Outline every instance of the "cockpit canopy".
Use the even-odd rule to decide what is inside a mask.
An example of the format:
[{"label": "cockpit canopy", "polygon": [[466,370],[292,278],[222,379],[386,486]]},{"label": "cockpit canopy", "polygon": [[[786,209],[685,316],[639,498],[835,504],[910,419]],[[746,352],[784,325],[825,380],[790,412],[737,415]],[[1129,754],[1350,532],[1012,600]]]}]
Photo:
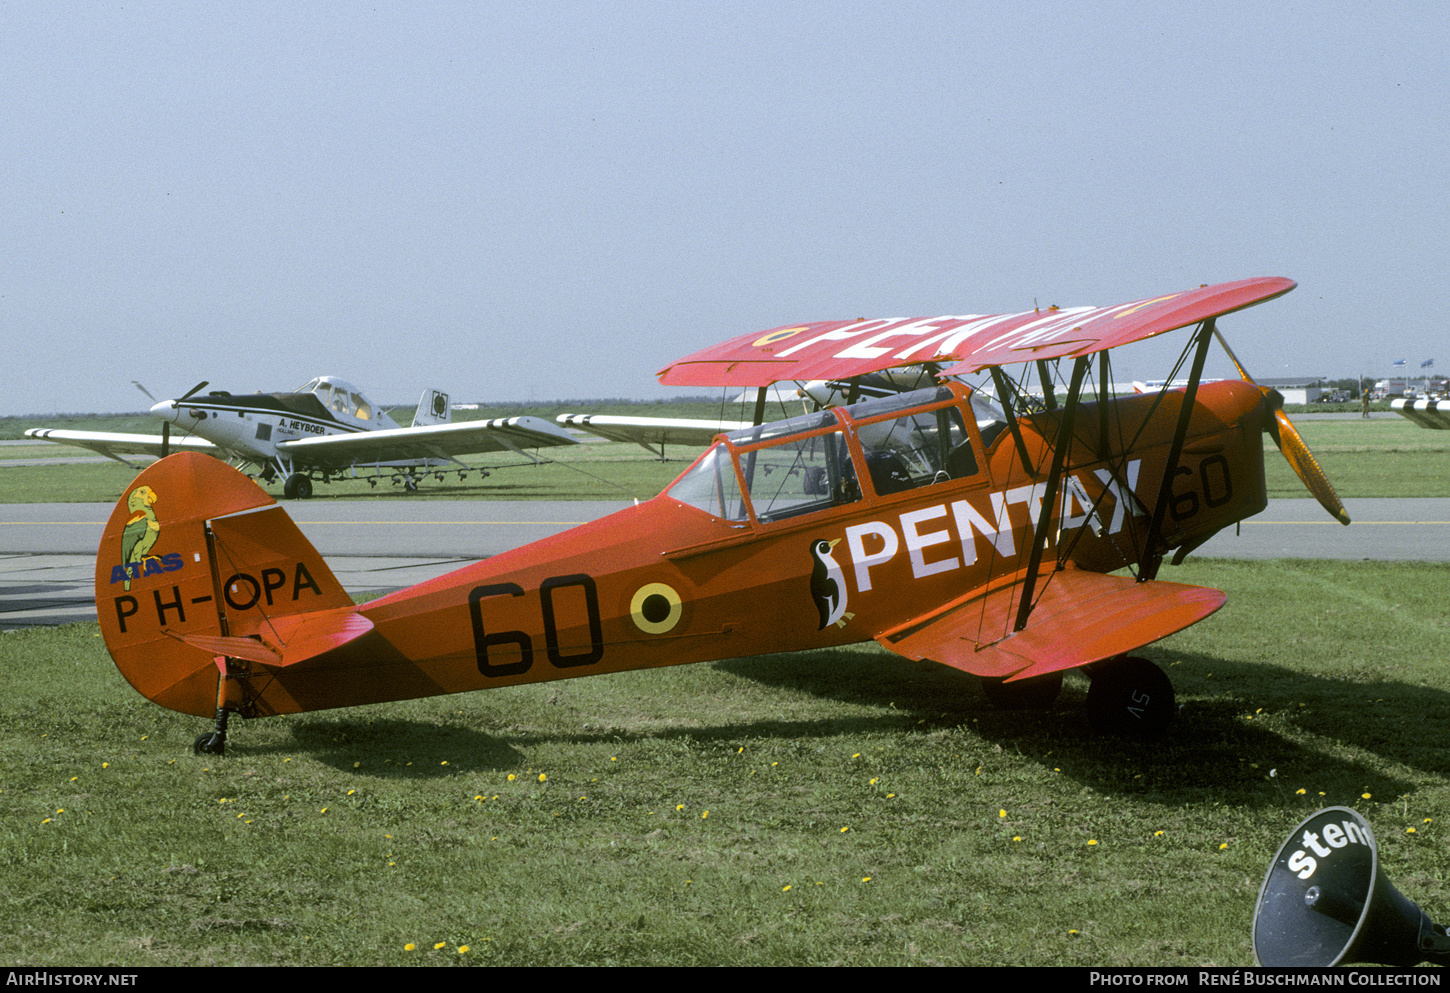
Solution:
[{"label": "cockpit canopy", "polygon": [[386,415],[376,415],[371,404],[354,385],[331,375],[313,378],[296,392],[313,393],[327,410],[339,418],[372,423],[376,416],[386,417]]},{"label": "cockpit canopy", "polygon": [[[988,398],[957,384],[884,397],[731,432],[667,490],[668,496],[725,520],[770,522],[859,501],[868,493],[880,497],[924,486],[977,477],[985,463],[984,436],[989,444],[1006,423],[1000,409]],[[860,481],[863,476],[868,480],[866,491]]]}]

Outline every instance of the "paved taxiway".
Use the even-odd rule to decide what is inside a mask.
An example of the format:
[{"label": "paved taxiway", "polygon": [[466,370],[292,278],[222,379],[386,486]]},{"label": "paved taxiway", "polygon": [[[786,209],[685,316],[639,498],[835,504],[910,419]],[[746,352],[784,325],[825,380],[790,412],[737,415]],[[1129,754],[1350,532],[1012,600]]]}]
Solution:
[{"label": "paved taxiway", "polygon": [[[377,591],[401,588],[604,515],[627,505],[623,502],[387,501],[319,501],[287,503],[286,508],[350,592]],[[1284,557],[1371,560],[1450,561],[1450,499],[1382,499],[1345,501],[1354,523],[1347,528],[1334,521],[1311,499],[1272,500],[1265,512],[1213,537],[1195,555],[1258,559]],[[111,504],[0,504],[0,629],[91,620],[95,618],[92,587],[95,553]]]}]

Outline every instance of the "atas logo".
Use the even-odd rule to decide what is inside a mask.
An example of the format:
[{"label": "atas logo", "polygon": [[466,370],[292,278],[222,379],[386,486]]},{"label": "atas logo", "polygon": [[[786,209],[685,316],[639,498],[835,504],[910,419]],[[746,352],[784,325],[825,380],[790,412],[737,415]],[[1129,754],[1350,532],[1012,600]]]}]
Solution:
[{"label": "atas logo", "polygon": [[123,529],[121,539],[121,564],[112,568],[110,583],[122,582],[125,590],[130,591],[132,579],[174,571],[182,568],[184,561],[180,554],[152,555],[152,550],[160,537],[161,527],[154,508],[158,500],[157,494],[148,485],[135,488],[127,497],[127,507],[133,514]]}]

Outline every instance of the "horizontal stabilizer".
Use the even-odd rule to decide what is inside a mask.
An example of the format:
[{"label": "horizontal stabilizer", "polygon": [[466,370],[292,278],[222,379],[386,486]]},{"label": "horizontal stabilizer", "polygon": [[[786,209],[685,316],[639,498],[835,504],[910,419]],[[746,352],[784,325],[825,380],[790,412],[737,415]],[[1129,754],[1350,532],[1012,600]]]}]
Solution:
[{"label": "horizontal stabilizer", "polygon": [[287,615],[271,619],[268,625],[270,639],[185,633],[168,630],[163,631],[167,636],[212,654],[244,659],[273,668],[287,667],[311,659],[356,640],[373,630],[373,623],[361,615],[348,611],[329,611],[315,614]]},{"label": "horizontal stabilizer", "polygon": [[1046,575],[1038,584],[1041,594],[1023,631],[1011,633],[1022,588],[1020,583],[967,599],[928,619],[911,622],[878,636],[876,640],[891,651],[914,660],[930,659],[980,676],[1016,680],[1074,668],[1130,652],[1189,626],[1216,611],[1227,599],[1219,590],[1166,582],[1139,582],[1130,576],[1110,576],[1071,568]]}]

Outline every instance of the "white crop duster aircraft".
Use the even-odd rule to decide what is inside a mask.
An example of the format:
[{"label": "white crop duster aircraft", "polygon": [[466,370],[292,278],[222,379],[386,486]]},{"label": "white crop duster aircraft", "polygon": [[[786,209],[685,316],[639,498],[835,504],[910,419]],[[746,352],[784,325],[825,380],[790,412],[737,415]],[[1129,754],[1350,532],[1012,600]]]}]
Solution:
[{"label": "white crop duster aircraft", "polygon": [[[123,455],[148,454],[163,458],[173,450],[201,450],[241,465],[254,465],[265,482],[282,476],[286,498],[310,498],[314,477],[325,482],[344,474],[369,478],[391,477],[416,490],[420,472],[469,471],[456,456],[507,450],[531,459],[525,450],[579,443],[569,432],[537,417],[523,416],[452,423],[447,394],[425,389],[410,427],[402,427],[368,401],[356,387],[336,377],[324,376],[311,380],[296,392],[235,395],[219,390],[200,395],[206,381],[180,397],[155,403],[150,412],[164,421],[162,436],[40,428],[26,430],[28,438],[87,448],[124,463]],[[173,440],[170,435],[173,423],[186,436]]]}]

